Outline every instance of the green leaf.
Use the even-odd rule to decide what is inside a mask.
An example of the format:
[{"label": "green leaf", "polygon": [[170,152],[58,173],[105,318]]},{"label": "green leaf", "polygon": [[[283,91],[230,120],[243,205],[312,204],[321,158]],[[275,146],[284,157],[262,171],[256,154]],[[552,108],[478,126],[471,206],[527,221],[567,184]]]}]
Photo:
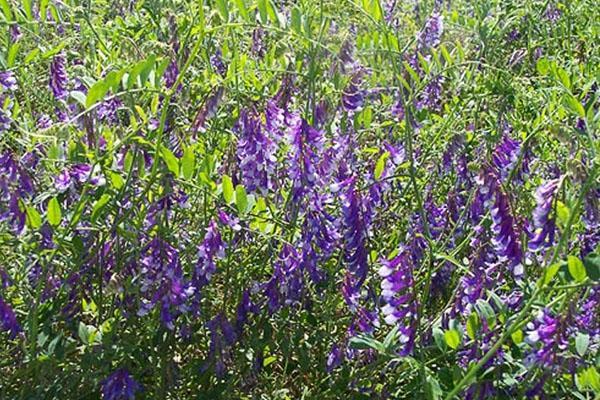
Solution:
[{"label": "green leaf", "polygon": [[590,339],[589,335],[582,332],[579,332],[576,337],[575,342],[576,350],[579,355],[583,357],[587,351],[589,344]]},{"label": "green leaf", "polygon": [[459,347],[460,343],[460,335],[458,331],[454,329],[452,329],[444,332],[444,338],[446,343],[449,347],[453,349],[457,349]]},{"label": "green leaf", "polygon": [[549,284],[560,269],[561,265],[560,263],[556,263],[546,268],[543,280],[543,284],[544,286]]},{"label": "green leaf", "polygon": [[185,179],[190,179],[193,175],[195,167],[195,154],[193,146],[188,146],[184,151],[183,155],[181,159],[181,170],[182,174]]},{"label": "green leaf", "polygon": [[545,58],[540,58],[537,62],[536,64],[536,68],[539,74],[542,75],[547,75],[550,71],[550,62]]},{"label": "green leaf", "polygon": [[382,21],[383,19],[383,13],[381,5],[379,0],[371,0],[371,8],[370,12],[374,19],[378,21]]},{"label": "green leaf", "polygon": [[142,63],[141,71],[140,72],[140,76],[141,84],[144,85],[147,80],[150,73],[154,67],[156,60],[156,55],[151,55],[147,60]]},{"label": "green leaf", "polygon": [[87,345],[88,344],[89,344],[88,340],[89,336],[88,329],[86,325],[82,322],[80,322],[78,328],[78,335],[82,342]]},{"label": "green leaf", "polygon": [[301,12],[298,7],[293,7],[291,13],[291,27],[296,34],[301,35],[302,35],[302,31]]},{"label": "green leaf", "polygon": [[439,349],[446,352],[447,346],[444,339],[444,332],[438,327],[434,327],[432,331],[434,339],[435,342]]},{"label": "green leaf", "polygon": [[496,315],[493,309],[487,302],[482,299],[478,299],[476,303],[476,309],[481,317],[485,318],[490,328],[493,328],[496,322]]},{"label": "green leaf", "polygon": [[245,0],[235,0],[236,4],[237,7],[243,19],[247,21],[250,21],[250,18],[247,7],[246,8]]},{"label": "green leaf", "polygon": [[85,108],[86,106],[86,94],[82,92],[78,91],[71,91],[70,94],[71,97],[76,100],[79,104]]},{"label": "green leaf", "polygon": [[231,178],[227,175],[223,175],[222,180],[222,190],[224,199],[227,204],[231,204],[234,200],[234,189],[233,184]]},{"label": "green leaf", "polygon": [[161,156],[165,162],[169,171],[173,174],[173,175],[178,176],[179,172],[179,163],[177,157],[167,148],[163,146],[161,148]]},{"label": "green leaf", "polygon": [[27,64],[34,60],[40,53],[41,52],[39,48],[34,48],[34,49],[30,51],[27,55],[24,60],[24,63]]},{"label": "green leaf", "polygon": [[579,117],[584,118],[585,116],[585,110],[583,106],[574,96],[570,94],[566,94],[563,101],[564,101],[565,106],[574,113],[578,115]]},{"label": "green leaf", "polygon": [[119,71],[112,71],[108,73],[104,79],[104,81],[109,88],[113,90],[113,92],[115,92],[119,90],[119,85],[120,87],[121,80],[126,71],[127,70],[123,69]]},{"label": "green leaf", "polygon": [[0,0],[0,7],[7,21],[12,21],[13,19],[13,14],[10,5],[7,0]]},{"label": "green leaf", "polygon": [[18,51],[20,47],[20,42],[16,42],[11,45],[7,56],[7,63],[8,67],[10,67],[14,66],[15,61],[18,54]]},{"label": "green leaf", "polygon": [[556,70],[556,74],[558,78],[566,89],[571,89],[571,83],[570,78],[567,72],[567,71],[560,67]]},{"label": "green leaf", "polygon": [[578,374],[576,379],[577,387],[584,390],[590,388],[597,392],[600,392],[600,375],[597,370],[595,366],[591,366]]},{"label": "green leaf", "polygon": [[451,55],[444,44],[441,44],[440,47],[441,52],[443,57],[448,65],[452,65],[454,62]]},{"label": "green leaf", "polygon": [[117,190],[121,189],[124,185],[124,180],[119,173],[113,172],[111,172],[110,175],[110,179],[112,184]]},{"label": "green leaf", "polygon": [[519,344],[523,341],[523,331],[519,329],[511,334],[511,338],[514,343],[518,345]]},{"label": "green leaf", "polygon": [[596,281],[600,280],[600,255],[594,253],[590,253],[584,257],[583,262],[587,272],[587,275],[591,280]]},{"label": "green leaf", "polygon": [[107,84],[102,80],[98,81],[90,88],[86,97],[86,108],[90,107],[100,100],[104,98],[109,88]]},{"label": "green leaf", "polygon": [[572,256],[568,256],[567,261],[568,270],[570,274],[576,281],[580,282],[586,279],[587,275],[585,268],[582,262],[578,257]]},{"label": "green leaf", "polygon": [[229,12],[227,2],[226,0],[216,0],[216,6],[223,20],[223,21],[227,22],[229,19]]},{"label": "green leaf", "polygon": [[556,210],[557,214],[558,222],[562,224],[563,226],[567,224],[569,218],[570,212],[569,208],[562,202],[559,200],[557,200],[556,205]]},{"label": "green leaf", "polygon": [[350,347],[357,349],[374,349],[378,351],[384,350],[383,344],[375,339],[369,336],[363,335],[358,335],[353,337],[349,341]]},{"label": "green leaf", "polygon": [[374,176],[376,180],[380,179],[381,176],[384,170],[385,166],[386,159],[389,157],[389,152],[384,152],[379,158],[376,164],[375,170],[374,172]]},{"label": "green leaf", "polygon": [[155,63],[156,57],[157,56],[153,55],[146,60],[141,61],[135,64],[131,69],[127,78],[127,88],[130,89],[138,82],[138,78],[140,79],[140,83],[143,87],[149,74]]},{"label": "green leaf", "polygon": [[470,339],[474,340],[479,327],[479,320],[478,316],[476,312],[473,312],[469,315],[466,326],[467,334],[468,335]]},{"label": "green leaf", "polygon": [[53,197],[48,204],[47,214],[48,222],[53,226],[58,226],[60,223],[62,218],[61,209],[60,205],[56,197]]},{"label": "green leaf", "polygon": [[237,209],[241,213],[245,212],[248,204],[248,200],[247,195],[245,189],[243,185],[237,185],[236,188],[236,198],[235,200]]},{"label": "green leaf", "polygon": [[33,229],[36,229],[40,227],[42,222],[41,216],[35,208],[31,206],[26,206],[26,222],[29,227]]},{"label": "green leaf", "polygon": [[110,201],[111,197],[109,194],[105,193],[97,200],[92,209],[91,219],[92,223],[95,223],[99,217],[101,212],[106,205]]},{"label": "green leaf", "polygon": [[257,5],[259,12],[260,18],[263,24],[266,24],[268,21],[267,4],[267,0],[258,0]]},{"label": "green leaf", "polygon": [[269,0],[265,0],[266,5],[267,9],[267,13],[271,21],[275,26],[279,25],[279,20],[276,9],[272,2]]},{"label": "green leaf", "polygon": [[32,21],[34,18],[32,11],[32,4],[31,0],[23,0],[23,9],[27,18],[28,21]]},{"label": "green leaf", "polygon": [[433,375],[427,374],[425,390],[426,399],[431,400],[436,400],[442,398],[443,392],[440,385],[438,381]]}]

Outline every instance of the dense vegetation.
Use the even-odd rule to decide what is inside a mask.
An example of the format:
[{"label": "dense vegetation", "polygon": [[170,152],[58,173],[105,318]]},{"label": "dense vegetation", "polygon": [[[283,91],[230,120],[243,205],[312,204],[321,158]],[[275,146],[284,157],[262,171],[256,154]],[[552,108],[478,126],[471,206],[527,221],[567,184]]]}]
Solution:
[{"label": "dense vegetation", "polygon": [[600,246],[600,7],[597,1],[503,0],[388,1],[376,0],[98,0],[0,0],[0,399],[409,399],[558,398],[591,399],[600,397]]}]

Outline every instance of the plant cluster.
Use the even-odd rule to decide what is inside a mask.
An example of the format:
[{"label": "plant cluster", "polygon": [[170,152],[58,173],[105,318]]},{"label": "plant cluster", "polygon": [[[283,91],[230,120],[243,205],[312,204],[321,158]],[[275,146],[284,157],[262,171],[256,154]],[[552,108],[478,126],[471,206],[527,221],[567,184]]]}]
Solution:
[{"label": "plant cluster", "polygon": [[234,0],[41,0],[0,0],[1,51],[0,58],[0,398],[45,399],[315,399],[594,398],[600,395],[600,140],[600,8],[596,1],[528,1]]}]

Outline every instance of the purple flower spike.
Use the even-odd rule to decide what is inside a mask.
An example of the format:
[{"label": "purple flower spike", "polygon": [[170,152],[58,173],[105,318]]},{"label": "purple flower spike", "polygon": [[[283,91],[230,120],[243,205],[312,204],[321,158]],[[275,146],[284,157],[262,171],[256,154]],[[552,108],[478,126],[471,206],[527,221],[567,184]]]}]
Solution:
[{"label": "purple flower spike", "polygon": [[518,278],[523,274],[522,253],[518,235],[515,229],[515,222],[510,210],[508,198],[506,194],[501,189],[498,177],[492,169],[482,173],[478,176],[479,193],[483,198],[485,206],[489,209],[492,217],[492,230],[494,234],[492,241],[497,254],[501,261],[508,260],[514,276]]},{"label": "purple flower spike", "polygon": [[14,338],[20,331],[21,333],[21,328],[17,320],[14,312],[10,306],[4,302],[3,298],[0,295],[0,326],[1,330],[9,332],[9,338]]},{"label": "purple flower spike", "polygon": [[331,349],[330,353],[328,355],[326,363],[326,368],[328,373],[330,373],[336,368],[341,365],[344,358],[344,354],[341,348],[336,344],[334,344]]},{"label": "purple flower spike", "polygon": [[65,54],[61,53],[56,55],[52,61],[50,67],[50,87],[56,99],[61,100],[66,99],[68,93],[67,89],[67,85],[68,79],[66,71],[66,63]]},{"label": "purple flower spike", "polygon": [[441,111],[442,105],[442,95],[443,85],[442,87],[444,81],[443,77],[438,75],[432,79],[425,87],[421,93],[415,104],[418,110],[427,109],[431,111],[437,112]]},{"label": "purple flower spike", "polygon": [[300,262],[299,254],[292,246],[285,244],[280,252],[279,257],[273,268],[273,274],[270,280],[264,286],[264,292],[268,302],[268,307],[271,312],[275,312],[285,305],[290,305],[299,301],[303,290],[304,284]]},{"label": "purple flower spike", "polygon": [[541,247],[548,247],[553,245],[556,226],[553,218],[549,218],[552,209],[553,199],[560,182],[558,178],[542,184],[535,192],[536,207],[533,212],[533,227],[534,231],[528,244],[529,250],[537,250]]},{"label": "purple flower spike", "polygon": [[243,184],[248,192],[253,192],[258,191],[265,193],[273,187],[273,175],[276,159],[274,155],[275,148],[273,142],[265,135],[265,131],[259,117],[254,112],[242,111],[236,129],[239,135],[237,147],[237,155]]},{"label": "purple flower spike", "polygon": [[435,13],[427,20],[423,29],[419,35],[419,45],[422,47],[435,47],[439,45],[443,31],[443,17],[437,13]]},{"label": "purple flower spike", "polygon": [[197,290],[207,285],[216,270],[216,259],[222,259],[225,255],[225,245],[222,240],[216,224],[214,221],[210,221],[203,241],[198,250],[198,261],[196,269],[194,272],[194,284]]},{"label": "purple flower spike", "polygon": [[5,90],[9,91],[13,91],[17,90],[17,82],[12,71],[3,71],[5,72],[0,72],[0,86]]},{"label": "purple flower spike", "polygon": [[417,304],[414,297],[413,265],[411,259],[410,251],[403,247],[397,256],[390,260],[382,260],[382,266],[377,273],[382,277],[381,288],[382,290],[381,295],[386,304],[381,309],[387,324],[399,326],[401,349],[399,354],[406,355],[411,353],[414,346],[415,332],[415,325],[414,323],[417,311]]},{"label": "purple flower spike", "polygon": [[494,150],[493,157],[493,164],[503,180],[505,180],[509,175],[512,169],[516,166],[521,150],[520,141],[511,139],[508,134],[504,134],[501,141]]},{"label": "purple flower spike", "polygon": [[122,368],[114,372],[102,382],[102,400],[134,400],[137,392],[141,391],[141,386],[137,383],[126,369]]},{"label": "purple flower spike", "polygon": [[317,155],[321,147],[322,139],[322,133],[318,130],[309,125],[307,121],[297,115],[293,115],[290,122],[289,139],[291,143],[290,154],[289,176],[293,183],[293,187],[292,192],[294,201],[298,201],[303,196],[318,183],[318,177],[317,164],[319,160]]},{"label": "purple flower spike", "polygon": [[528,330],[526,340],[533,348],[533,352],[529,357],[530,361],[546,366],[558,365],[562,364],[559,359],[561,352],[567,349],[568,345],[568,339],[564,328],[560,318],[553,316],[549,309],[545,309],[539,312],[535,320],[527,325]]},{"label": "purple flower spike", "polygon": [[355,287],[360,287],[366,278],[369,269],[366,245],[367,233],[361,205],[361,200],[360,195],[355,188],[355,179],[351,178],[342,184],[347,187],[341,196],[342,204],[342,209],[344,225],[346,230],[344,234],[345,248],[345,258],[348,264],[348,270],[352,275],[355,281]]},{"label": "purple flower spike", "polygon": [[364,95],[363,91],[360,86],[362,81],[362,74],[360,71],[354,75],[345,89],[342,95],[342,104],[344,108],[347,112],[353,113],[361,110],[364,104]]}]

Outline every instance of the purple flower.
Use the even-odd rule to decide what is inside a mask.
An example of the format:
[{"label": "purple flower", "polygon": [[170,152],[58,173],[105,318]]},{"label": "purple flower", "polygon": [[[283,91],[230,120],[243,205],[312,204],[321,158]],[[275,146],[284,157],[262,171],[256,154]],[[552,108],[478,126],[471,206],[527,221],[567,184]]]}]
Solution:
[{"label": "purple flower", "polygon": [[46,129],[50,128],[53,124],[53,122],[50,116],[49,115],[45,113],[40,115],[38,119],[36,124],[37,128],[42,129]]},{"label": "purple flower", "polygon": [[61,100],[66,99],[68,93],[67,88],[68,79],[66,69],[66,59],[64,53],[60,53],[54,57],[51,63],[50,68],[50,87],[56,99]]},{"label": "purple flower", "polygon": [[585,197],[584,210],[582,217],[582,219],[584,230],[579,236],[581,253],[582,258],[594,251],[600,243],[600,188],[595,188],[590,190]]},{"label": "purple flower", "polygon": [[241,173],[242,182],[248,192],[261,191],[263,194],[273,187],[273,173],[275,166],[276,159],[274,155],[275,149],[273,143],[265,134],[260,118],[254,112],[242,111],[236,129],[239,135],[237,146],[237,155],[239,162],[239,166]]},{"label": "purple flower", "polygon": [[435,47],[439,45],[440,41],[443,31],[443,17],[437,13],[433,13],[430,17],[425,23],[425,26],[419,34],[418,39],[420,47]]},{"label": "purple flower", "polygon": [[400,342],[401,346],[400,355],[408,355],[413,351],[415,336],[417,305],[414,294],[413,265],[410,253],[407,248],[401,247],[398,255],[390,260],[385,259],[381,261],[382,266],[377,273],[382,277],[381,286],[381,295],[386,304],[381,309],[387,324],[399,326]]},{"label": "purple flower", "polygon": [[336,344],[334,344],[331,349],[328,355],[326,363],[326,368],[328,373],[330,373],[336,368],[341,365],[344,358],[343,350]]},{"label": "purple flower", "polygon": [[217,377],[224,377],[226,370],[225,363],[227,355],[226,351],[228,347],[234,344],[237,338],[234,328],[223,314],[219,313],[212,319],[206,323],[206,325],[210,333],[210,342],[208,359],[213,363]]},{"label": "purple flower", "polygon": [[290,117],[289,128],[290,153],[289,158],[290,162],[288,172],[293,185],[292,190],[292,198],[296,202],[317,184],[319,177],[317,168],[317,164],[319,160],[317,155],[321,147],[322,141],[322,133],[308,124],[308,122],[299,116],[295,114]]},{"label": "purple flower", "polygon": [[10,112],[10,110],[5,110],[1,108],[0,109],[0,132],[3,132],[9,130],[12,122],[12,116]]},{"label": "purple flower", "polygon": [[227,71],[227,66],[224,64],[221,50],[217,48],[214,53],[210,58],[210,63],[213,68],[223,77],[224,77]]},{"label": "purple flower", "polygon": [[358,73],[354,74],[349,83],[344,90],[342,96],[342,104],[345,110],[350,113],[353,113],[361,110],[364,104],[364,95],[363,91],[360,86],[362,81],[362,73],[359,71]]},{"label": "purple flower", "polygon": [[589,333],[592,343],[600,344],[600,320],[598,317],[598,312],[600,305],[600,285],[596,285],[591,288],[588,296],[586,300],[582,302],[575,316],[575,320],[577,327],[581,330]]},{"label": "purple flower", "polygon": [[141,386],[137,383],[126,369],[122,368],[112,373],[109,377],[102,381],[102,400],[134,400],[137,392],[141,391]]},{"label": "purple flower", "polygon": [[107,183],[98,166],[92,170],[92,167],[88,164],[81,163],[83,164],[76,164],[70,167],[63,169],[55,178],[55,184],[57,189],[61,192],[63,192],[70,188],[73,182],[84,183],[88,182],[94,186],[102,186]]},{"label": "purple flower", "polygon": [[21,328],[17,320],[14,312],[8,304],[4,302],[3,298],[0,295],[0,326],[1,330],[9,332],[9,336],[12,340],[20,331],[21,333]]},{"label": "purple flower", "polygon": [[4,90],[10,91],[14,91],[18,88],[16,79],[12,71],[2,71],[4,72],[0,72],[0,87],[1,85]]},{"label": "purple flower", "polygon": [[534,321],[527,324],[527,331],[526,342],[532,346],[532,353],[529,355],[529,359],[536,363],[549,367],[554,365],[558,366],[561,364],[560,359],[560,353],[568,348],[568,339],[566,335],[565,328],[559,317],[554,316],[547,308],[539,311]]},{"label": "purple flower", "polygon": [[537,250],[541,247],[548,247],[553,245],[556,226],[553,218],[549,218],[553,204],[553,200],[560,183],[560,179],[555,179],[546,182],[537,189],[535,193],[536,206],[533,212],[533,233],[528,244],[530,250]]},{"label": "purple flower", "polygon": [[359,192],[355,189],[355,178],[350,178],[342,184],[345,188],[341,195],[343,220],[345,230],[344,237],[344,253],[345,259],[348,264],[348,270],[352,275],[355,281],[354,283],[355,287],[360,287],[366,278],[369,269],[366,245],[367,234],[366,227],[363,215],[361,200]]},{"label": "purple flower", "polygon": [[427,109],[431,111],[437,112],[441,111],[442,103],[442,99],[441,99],[444,80],[442,76],[438,75],[430,80],[430,81],[421,92],[415,104],[418,110]]},{"label": "purple flower", "polygon": [[235,217],[233,217],[221,210],[220,210],[218,214],[218,217],[221,224],[228,226],[233,230],[236,231],[240,231],[241,227],[239,219]]},{"label": "purple flower", "polygon": [[222,240],[216,224],[213,220],[211,220],[206,230],[203,242],[198,248],[198,261],[194,273],[193,281],[196,288],[198,290],[207,285],[216,270],[216,259],[221,259],[225,257],[225,245]]},{"label": "purple flower", "polygon": [[179,74],[179,70],[176,58],[173,58],[165,70],[163,77],[165,84],[166,87],[171,89],[176,82]]},{"label": "purple flower", "polygon": [[149,242],[142,251],[140,278],[142,300],[138,315],[143,316],[152,310],[156,304],[160,302],[160,317],[163,324],[169,329],[174,329],[174,321],[181,314],[185,313],[189,310],[188,301],[196,289],[185,281],[177,250],[164,240],[157,237]]},{"label": "purple flower", "polygon": [[484,199],[484,204],[490,212],[492,217],[492,230],[494,234],[492,242],[500,261],[508,260],[513,274],[517,278],[523,274],[522,257],[521,244],[520,246],[519,237],[515,228],[515,222],[510,210],[508,199],[507,195],[502,190],[497,176],[492,170],[482,171],[477,180],[479,187],[479,195]]},{"label": "purple flower", "polygon": [[116,98],[113,98],[108,100],[103,101],[97,108],[97,115],[99,120],[104,122],[110,125],[117,125],[119,121],[117,111],[123,105],[120,99]]},{"label": "purple flower", "polygon": [[264,292],[268,303],[268,307],[271,312],[275,312],[284,305],[290,305],[300,300],[304,286],[304,282],[300,265],[300,258],[298,252],[290,244],[284,244],[277,261],[274,264],[272,277],[264,286]]},{"label": "purple flower", "polygon": [[561,12],[557,7],[555,4],[548,4],[544,14],[548,21],[552,23],[556,23],[560,18],[561,16]]},{"label": "purple flower", "polygon": [[216,115],[217,108],[219,105],[222,99],[224,91],[224,87],[218,87],[208,96],[196,115],[192,128],[194,133],[206,131],[206,121]]},{"label": "purple flower", "polygon": [[13,43],[18,41],[22,36],[22,34],[18,24],[15,24],[10,26],[9,31],[11,40]]},{"label": "purple flower", "polygon": [[249,290],[243,290],[242,297],[238,305],[236,312],[236,330],[238,335],[241,335],[244,326],[248,321],[248,315],[251,313],[256,314],[260,314],[260,308],[256,304],[252,302]]},{"label": "purple flower", "polygon": [[507,134],[503,134],[501,142],[494,148],[494,153],[492,157],[494,165],[503,180],[507,178],[519,159],[519,155],[521,151],[521,145],[518,140],[513,140]]},{"label": "purple flower", "polygon": [[394,104],[391,109],[391,113],[395,120],[399,122],[403,120],[404,120],[405,112],[402,99],[398,97],[398,99]]},{"label": "purple flower", "polygon": [[326,274],[318,265],[328,259],[333,252],[340,236],[334,224],[335,218],[325,211],[324,205],[325,201],[324,197],[316,193],[313,193],[306,211],[305,219],[302,228],[302,267],[310,276],[314,283],[318,283],[322,281],[326,278]]},{"label": "purple flower", "polygon": [[69,172],[68,168],[64,168],[55,178],[55,185],[57,189],[59,192],[63,192],[67,190],[71,185],[72,181],[71,179],[71,175]]},{"label": "purple flower", "polygon": [[252,35],[252,45],[251,50],[254,55],[259,58],[263,58],[265,56],[266,52],[265,40],[264,39],[266,35],[264,30],[259,27],[254,29]]}]

